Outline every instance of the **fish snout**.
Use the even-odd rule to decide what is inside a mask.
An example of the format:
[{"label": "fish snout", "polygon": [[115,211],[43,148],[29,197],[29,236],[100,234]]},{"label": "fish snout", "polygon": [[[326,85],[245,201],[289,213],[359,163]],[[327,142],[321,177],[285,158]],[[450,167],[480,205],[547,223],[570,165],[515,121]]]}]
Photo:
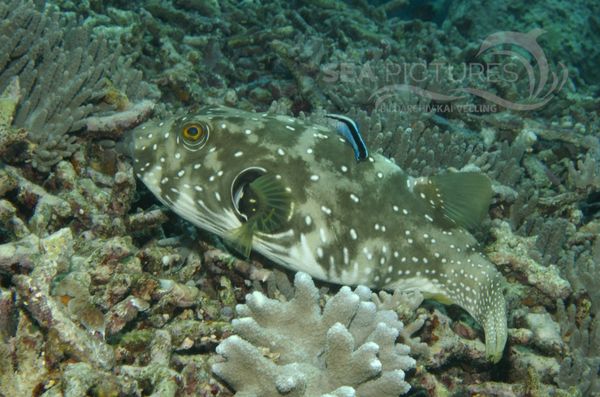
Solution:
[{"label": "fish snout", "polygon": [[121,140],[116,143],[116,150],[122,155],[132,159],[134,158],[134,154],[135,146],[134,142],[135,134],[135,130],[129,130],[122,136]]}]

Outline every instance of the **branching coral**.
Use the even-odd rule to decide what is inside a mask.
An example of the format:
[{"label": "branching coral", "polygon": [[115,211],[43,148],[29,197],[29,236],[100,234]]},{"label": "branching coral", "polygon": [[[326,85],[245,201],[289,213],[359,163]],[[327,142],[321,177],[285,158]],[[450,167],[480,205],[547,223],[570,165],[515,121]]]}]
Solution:
[{"label": "branching coral", "polygon": [[28,0],[11,0],[0,5],[0,91],[4,90],[18,76],[21,99],[14,117],[14,126],[27,129],[29,139],[34,143],[32,165],[39,170],[46,172],[62,159],[73,154],[77,147],[75,138],[66,134],[84,128],[89,114],[116,109],[122,110],[123,102],[114,103],[110,94],[114,92],[113,84],[119,87],[127,95],[145,95],[149,86],[140,82],[141,74],[119,58],[120,50],[110,51],[106,40],[99,38],[91,38],[87,29],[60,20],[58,13],[41,12]]},{"label": "branching coral", "polygon": [[394,342],[404,326],[392,310],[377,310],[377,305],[371,301],[371,291],[365,287],[357,287],[354,292],[348,287],[344,287],[326,303],[322,311],[318,303],[319,293],[308,274],[298,273],[295,278],[295,296],[287,303],[265,297],[262,293],[256,292],[247,296],[247,304],[237,306],[237,312],[242,317],[233,321],[234,330],[240,335],[231,336],[219,345],[216,351],[225,357],[225,362],[213,365],[213,371],[233,387],[239,396],[396,396],[407,392],[410,388],[404,379],[405,371],[415,366],[415,361],[408,356],[409,347]]}]

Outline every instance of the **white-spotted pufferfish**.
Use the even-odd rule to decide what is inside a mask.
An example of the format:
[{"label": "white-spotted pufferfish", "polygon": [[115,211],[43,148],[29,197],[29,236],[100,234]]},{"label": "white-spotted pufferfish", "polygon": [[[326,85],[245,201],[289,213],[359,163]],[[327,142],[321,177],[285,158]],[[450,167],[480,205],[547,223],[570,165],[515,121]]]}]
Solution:
[{"label": "white-spotted pufferfish", "polygon": [[378,289],[417,289],[428,295],[454,302],[468,311],[484,327],[487,357],[495,363],[501,358],[507,336],[507,323],[502,277],[495,267],[477,251],[475,238],[463,228],[479,223],[485,215],[491,198],[490,180],[480,173],[450,173],[430,178],[412,178],[388,159],[378,154],[371,154],[363,161],[357,161],[357,151],[330,126],[314,125],[292,117],[248,112],[222,107],[208,107],[196,113],[159,122],[149,122],[134,130],[130,145],[136,174],[156,197],[181,217],[230,241],[238,250],[247,255],[251,249],[294,271],[303,271],[318,279],[349,285],[361,284]]}]

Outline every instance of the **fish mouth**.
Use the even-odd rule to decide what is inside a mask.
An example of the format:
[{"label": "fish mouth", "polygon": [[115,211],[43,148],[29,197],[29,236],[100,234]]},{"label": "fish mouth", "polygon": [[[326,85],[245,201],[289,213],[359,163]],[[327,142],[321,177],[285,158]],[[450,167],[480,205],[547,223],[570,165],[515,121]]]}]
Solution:
[{"label": "fish mouth", "polygon": [[267,173],[266,169],[259,167],[248,167],[239,172],[234,178],[231,187],[231,201],[234,212],[240,221],[245,222],[248,220],[248,216],[245,212],[241,205],[242,200],[246,191],[251,183],[261,176]]}]

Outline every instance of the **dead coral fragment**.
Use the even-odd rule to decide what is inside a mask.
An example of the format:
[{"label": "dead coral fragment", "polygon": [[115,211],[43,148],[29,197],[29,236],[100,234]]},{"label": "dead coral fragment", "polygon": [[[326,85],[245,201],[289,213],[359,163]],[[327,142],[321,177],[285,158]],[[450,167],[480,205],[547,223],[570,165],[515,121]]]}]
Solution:
[{"label": "dead coral fragment", "polygon": [[491,230],[497,241],[491,246],[488,256],[492,262],[502,267],[506,267],[523,276],[527,282],[554,300],[566,298],[572,291],[570,284],[559,275],[558,268],[554,265],[544,267],[529,257],[528,253],[535,238],[530,238],[520,237],[513,234],[507,222],[501,222]]},{"label": "dead coral fragment", "polygon": [[404,325],[391,310],[377,310],[377,305],[371,301],[371,291],[365,287],[357,287],[354,292],[348,287],[342,287],[338,293],[329,299],[322,310],[318,304],[319,294],[310,277],[304,273],[298,273],[295,278],[295,295],[288,303],[268,298],[258,291],[246,296],[246,305],[237,305],[237,312],[242,317],[232,322],[237,335],[231,336],[218,346],[217,351],[227,361],[213,365],[213,371],[235,389],[238,396],[363,396],[397,396],[406,392],[411,388],[404,380],[404,371],[414,367],[416,362],[409,356],[409,347],[395,342]]},{"label": "dead coral fragment", "polygon": [[150,116],[154,108],[155,103],[149,100],[143,100],[137,103],[128,105],[124,108],[107,115],[97,116],[90,116],[84,120],[88,132],[102,133],[106,136],[115,138],[119,138],[124,130],[135,127]]}]

